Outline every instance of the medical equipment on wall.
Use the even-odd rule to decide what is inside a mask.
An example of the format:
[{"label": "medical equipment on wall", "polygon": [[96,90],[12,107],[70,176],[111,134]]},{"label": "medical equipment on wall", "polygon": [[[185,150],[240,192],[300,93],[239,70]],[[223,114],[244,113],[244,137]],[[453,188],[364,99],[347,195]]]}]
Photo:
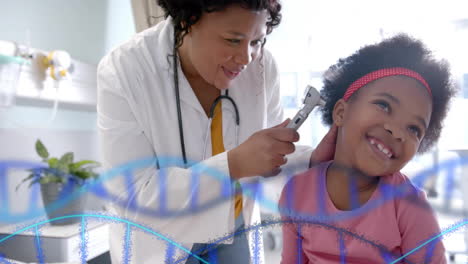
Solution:
[{"label": "medical equipment on wall", "polygon": [[[58,111],[59,99],[60,99],[59,92],[68,85],[71,84],[71,73],[74,69],[70,54],[62,50],[47,52],[33,49],[25,45],[20,45],[14,42],[6,41],[0,41],[0,108],[5,107],[11,107],[15,105],[17,95],[40,99],[50,98],[50,94],[54,98],[52,110],[47,120],[38,120],[38,127],[49,126],[54,121]],[[25,128],[24,125],[18,123],[16,120],[10,119],[5,115],[3,119],[17,127]],[[18,85],[27,85],[24,89]],[[1,114],[8,113],[2,110]],[[23,77],[22,73],[26,74]],[[29,88],[34,86],[34,89]]]},{"label": "medical equipment on wall", "polygon": [[70,78],[70,71],[72,66],[72,62],[71,57],[66,51],[59,50],[49,52],[44,58],[43,62],[47,72],[47,76],[51,77],[53,80],[60,81],[65,79]]},{"label": "medical equipment on wall", "polygon": [[46,123],[48,124],[52,123],[55,119],[58,110],[59,98],[60,98],[59,93],[61,85],[64,81],[68,81],[71,80],[71,73],[73,68],[72,61],[70,54],[65,51],[61,50],[56,50],[48,53],[46,55],[42,54],[39,56],[45,68],[46,76],[51,78],[54,86],[56,89],[54,102],[51,115]]},{"label": "medical equipment on wall", "polygon": [[320,93],[313,86],[307,85],[306,90],[305,96],[303,102],[304,106],[299,110],[292,120],[288,123],[287,128],[292,128],[296,130],[301,126],[306,119],[310,113],[317,105],[324,106],[325,104],[324,100],[320,97]]},{"label": "medical equipment on wall", "polygon": [[[0,54],[0,107],[8,107],[14,105],[17,87],[21,72],[22,65],[30,62],[20,53],[16,43],[9,43],[8,47],[9,51],[8,53],[15,55]],[[2,45],[6,45],[3,42]]]}]

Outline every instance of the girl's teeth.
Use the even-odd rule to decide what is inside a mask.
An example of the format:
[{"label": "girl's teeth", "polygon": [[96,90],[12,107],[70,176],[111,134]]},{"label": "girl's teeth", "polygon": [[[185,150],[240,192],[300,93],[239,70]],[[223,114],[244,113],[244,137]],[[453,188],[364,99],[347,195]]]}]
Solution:
[{"label": "girl's teeth", "polygon": [[371,138],[370,141],[371,144],[374,145],[388,157],[391,158],[392,156],[392,155],[389,150],[382,145],[375,142],[375,140]]}]

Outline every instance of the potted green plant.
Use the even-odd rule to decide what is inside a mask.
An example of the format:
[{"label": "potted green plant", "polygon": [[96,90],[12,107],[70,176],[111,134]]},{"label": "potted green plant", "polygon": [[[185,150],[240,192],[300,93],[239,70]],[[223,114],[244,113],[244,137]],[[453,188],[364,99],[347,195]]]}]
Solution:
[{"label": "potted green plant", "polygon": [[[30,181],[29,186],[36,184],[40,184],[42,200],[49,219],[72,214],[80,214],[84,209],[86,199],[86,195],[82,194],[57,208],[52,208],[48,205],[56,204],[56,202],[66,198],[75,191],[86,183],[97,178],[98,174],[94,170],[101,165],[97,162],[92,160],[83,160],[74,162],[74,156],[73,152],[68,152],[64,154],[59,158],[54,157],[50,157],[49,152],[42,142],[38,139],[35,144],[35,148],[38,155],[42,158],[42,162],[46,164],[45,168],[39,168],[31,169],[29,176],[24,179],[17,188],[25,182]],[[52,221],[51,224],[56,225],[64,225],[79,222],[80,218],[66,218],[58,221]]]}]

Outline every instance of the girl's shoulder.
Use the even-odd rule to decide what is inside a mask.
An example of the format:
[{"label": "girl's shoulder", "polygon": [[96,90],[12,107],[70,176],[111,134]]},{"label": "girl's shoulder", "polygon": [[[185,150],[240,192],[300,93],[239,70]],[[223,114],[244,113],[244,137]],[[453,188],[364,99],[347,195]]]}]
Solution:
[{"label": "girl's shoulder", "polygon": [[389,185],[391,185],[395,188],[403,188],[410,189],[415,192],[425,192],[417,186],[409,177],[404,174],[400,172],[396,172],[392,174],[387,176],[383,176],[384,181],[383,182]]},{"label": "girl's shoulder", "polygon": [[383,177],[384,181],[381,189],[387,193],[392,195],[397,206],[397,207],[407,203],[423,205],[423,207],[427,207],[428,203],[425,191],[415,184],[409,177],[399,171],[391,175]]}]

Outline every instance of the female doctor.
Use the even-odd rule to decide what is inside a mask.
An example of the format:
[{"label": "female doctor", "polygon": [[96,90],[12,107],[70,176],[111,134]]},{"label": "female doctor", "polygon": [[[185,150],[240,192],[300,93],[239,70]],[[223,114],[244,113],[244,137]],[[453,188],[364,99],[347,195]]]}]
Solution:
[{"label": "female doctor", "polygon": [[[139,230],[128,230],[126,225],[117,223],[111,227],[111,255],[113,263],[207,263],[209,259],[221,263],[253,263],[253,256],[262,263],[263,254],[254,253],[253,234],[245,233],[222,241],[209,248],[209,242],[223,237],[245,226],[260,222],[260,215],[255,193],[242,193],[246,185],[258,180],[258,175],[276,175],[287,161],[285,155],[291,154],[288,163],[305,170],[311,161],[319,161],[330,157],[334,136],[329,133],[316,150],[296,151],[293,143],[299,139],[298,133],[286,127],[287,121],[282,122],[278,73],[273,57],[263,48],[266,37],[280,21],[280,4],[275,0],[204,0],[194,1],[158,0],[168,18],[155,26],[139,34],[104,57],[98,66],[98,118],[99,134],[104,166],[111,168],[136,160],[152,157],[158,159],[153,166],[135,169],[130,182],[121,176],[108,182],[108,190],[125,198],[128,204],[137,204],[131,208],[110,204],[112,213],[162,234],[167,240]],[[203,209],[187,213],[193,205],[219,200],[226,181],[230,187],[225,190],[228,198]],[[141,208],[171,211],[175,214],[156,217],[140,212]],[[166,157],[179,157],[179,164],[170,163]],[[208,174],[214,170],[218,177]],[[191,178],[196,174],[198,181]]]}]

